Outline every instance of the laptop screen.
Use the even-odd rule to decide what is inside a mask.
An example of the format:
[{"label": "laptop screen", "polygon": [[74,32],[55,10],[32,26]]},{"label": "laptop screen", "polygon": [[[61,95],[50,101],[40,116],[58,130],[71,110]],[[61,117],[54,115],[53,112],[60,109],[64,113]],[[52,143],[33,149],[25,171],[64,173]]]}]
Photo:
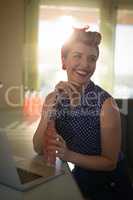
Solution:
[{"label": "laptop screen", "polygon": [[22,184],[24,184],[30,182],[34,180],[42,177],[42,176],[28,171],[20,168],[16,168],[17,170],[17,172],[19,176],[21,183]]}]

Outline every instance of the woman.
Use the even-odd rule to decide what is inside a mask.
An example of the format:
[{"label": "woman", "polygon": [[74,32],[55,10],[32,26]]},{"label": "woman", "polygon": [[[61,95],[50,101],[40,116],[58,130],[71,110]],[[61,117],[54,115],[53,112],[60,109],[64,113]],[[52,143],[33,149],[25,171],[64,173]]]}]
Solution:
[{"label": "woman", "polygon": [[[93,200],[102,199],[133,199],[131,185],[125,170],[124,158],[121,152],[121,131],[120,114],[117,106],[112,96],[100,87],[94,84],[91,80],[91,78],[96,68],[96,63],[99,56],[99,46],[101,39],[100,33],[88,31],[86,27],[83,29],[75,29],[68,41],[62,46],[62,64],[63,68],[67,73],[68,81],[64,82],[63,81],[57,84],[54,91],[47,96],[43,108],[42,118],[35,134],[33,140],[35,150],[39,153],[47,152],[52,155],[56,154],[60,158],[66,161],[74,163],[75,167],[72,173],[82,193],[85,198],[90,198]],[[54,112],[54,123],[48,127],[49,115],[53,108],[56,108],[56,112]],[[43,145],[43,141],[47,141],[47,145]],[[49,137],[51,130],[54,134]]]}]

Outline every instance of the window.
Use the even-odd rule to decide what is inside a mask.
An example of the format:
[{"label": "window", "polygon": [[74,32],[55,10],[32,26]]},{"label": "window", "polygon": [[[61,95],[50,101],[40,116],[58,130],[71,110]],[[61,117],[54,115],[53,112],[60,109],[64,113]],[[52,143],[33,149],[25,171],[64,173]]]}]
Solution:
[{"label": "window", "polygon": [[133,98],[133,89],[132,85],[133,69],[132,58],[133,60],[133,11],[127,10],[119,10],[118,13],[117,17],[116,36],[115,55],[115,81],[114,96],[118,98]]}]

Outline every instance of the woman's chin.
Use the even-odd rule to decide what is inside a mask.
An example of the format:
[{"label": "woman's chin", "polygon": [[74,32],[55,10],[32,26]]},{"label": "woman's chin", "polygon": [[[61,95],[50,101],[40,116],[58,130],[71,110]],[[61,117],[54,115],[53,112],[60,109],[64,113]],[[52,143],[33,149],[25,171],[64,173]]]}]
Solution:
[{"label": "woman's chin", "polygon": [[87,82],[88,84],[88,79],[83,79],[81,80],[75,80],[75,84],[76,84],[80,86],[86,85]]},{"label": "woman's chin", "polygon": [[78,78],[80,77],[76,78],[72,77],[68,79],[69,81],[70,82],[74,84],[74,85],[78,87],[82,87],[87,84],[90,79],[88,78],[90,77],[86,77],[82,78],[84,77],[80,78],[82,77]]}]

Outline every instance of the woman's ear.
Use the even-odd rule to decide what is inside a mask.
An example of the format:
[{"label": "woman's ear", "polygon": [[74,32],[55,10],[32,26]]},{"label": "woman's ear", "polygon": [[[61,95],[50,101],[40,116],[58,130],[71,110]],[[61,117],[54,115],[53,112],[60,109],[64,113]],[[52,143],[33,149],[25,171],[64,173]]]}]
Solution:
[{"label": "woman's ear", "polygon": [[62,69],[65,70],[66,70],[66,64],[65,59],[62,55]]}]

